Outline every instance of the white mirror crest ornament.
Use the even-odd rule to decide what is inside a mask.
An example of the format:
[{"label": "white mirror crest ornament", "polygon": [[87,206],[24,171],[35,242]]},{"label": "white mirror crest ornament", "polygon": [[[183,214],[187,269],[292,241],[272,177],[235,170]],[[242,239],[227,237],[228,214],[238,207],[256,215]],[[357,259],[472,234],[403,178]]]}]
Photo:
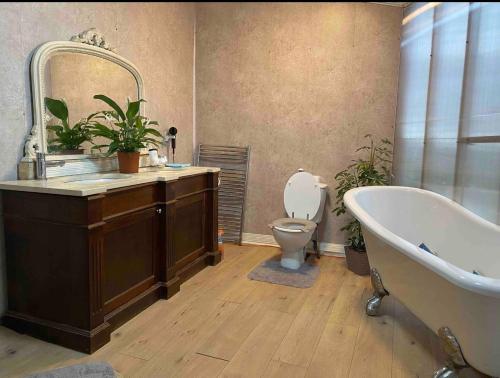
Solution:
[{"label": "white mirror crest ornament", "polygon": [[[62,52],[70,52],[90,55],[102,58],[117,64],[130,72],[137,82],[138,98],[144,98],[144,88],[142,78],[137,68],[131,62],[117,54],[115,49],[110,46],[102,34],[94,28],[92,28],[72,37],[70,41],[53,41],[45,43],[37,48],[31,60],[31,85],[32,95],[33,125],[29,135],[27,136],[24,147],[24,156],[20,165],[19,174],[20,178],[27,178],[32,175],[26,173],[26,168],[21,167],[23,163],[33,163],[36,158],[36,152],[42,152],[47,153],[47,146],[45,125],[52,117],[46,113],[44,101],[44,72],[46,64],[51,55]],[[95,162],[100,158],[87,155],[71,155],[54,157],[47,155],[47,159],[57,159],[86,160],[92,161],[94,166],[99,166],[99,162]],[[141,114],[144,114],[144,103],[141,106]],[[109,158],[100,157],[104,160],[109,160]],[[72,172],[73,174],[86,172]],[[99,171],[98,167],[94,170]]]}]

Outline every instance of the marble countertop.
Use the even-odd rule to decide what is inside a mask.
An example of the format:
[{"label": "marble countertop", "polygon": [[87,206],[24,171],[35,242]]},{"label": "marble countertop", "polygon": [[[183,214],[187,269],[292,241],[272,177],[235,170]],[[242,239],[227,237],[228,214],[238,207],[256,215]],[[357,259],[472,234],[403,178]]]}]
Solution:
[{"label": "marble countertop", "polygon": [[0,189],[7,190],[78,196],[87,196],[102,193],[112,189],[154,182],[165,182],[174,181],[180,178],[202,174],[210,172],[219,172],[220,168],[206,167],[191,167],[180,169],[176,169],[164,167],[149,167],[145,168],[140,168],[139,173],[131,174],[123,174],[116,172],[111,172],[79,175],[50,178],[46,180],[28,180],[0,181]]}]

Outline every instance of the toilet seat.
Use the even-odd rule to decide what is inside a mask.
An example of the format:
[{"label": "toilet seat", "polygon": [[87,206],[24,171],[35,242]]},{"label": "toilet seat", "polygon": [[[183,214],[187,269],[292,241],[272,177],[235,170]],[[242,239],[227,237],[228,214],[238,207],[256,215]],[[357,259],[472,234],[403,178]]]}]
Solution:
[{"label": "toilet seat", "polygon": [[281,218],[276,220],[269,225],[271,229],[275,229],[283,232],[292,233],[300,233],[313,231],[317,227],[316,223],[308,220],[295,218]]}]

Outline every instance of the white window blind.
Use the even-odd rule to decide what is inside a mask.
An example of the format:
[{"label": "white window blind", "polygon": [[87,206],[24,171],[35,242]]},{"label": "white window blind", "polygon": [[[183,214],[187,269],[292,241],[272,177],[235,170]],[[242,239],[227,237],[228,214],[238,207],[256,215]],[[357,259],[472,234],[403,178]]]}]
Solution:
[{"label": "white window blind", "polygon": [[439,193],[451,198],[490,221],[500,224],[500,3],[414,3],[406,8],[402,27],[401,60],[395,145],[395,158],[393,170],[396,185],[419,187]]}]

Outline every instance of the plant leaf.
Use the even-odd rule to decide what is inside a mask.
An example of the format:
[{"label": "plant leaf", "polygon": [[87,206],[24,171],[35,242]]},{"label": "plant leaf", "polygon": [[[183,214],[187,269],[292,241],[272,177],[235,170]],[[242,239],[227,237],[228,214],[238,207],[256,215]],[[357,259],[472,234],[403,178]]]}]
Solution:
[{"label": "plant leaf", "polygon": [[[363,155],[356,159],[345,169],[339,172],[335,176],[335,180],[337,181],[335,201],[336,206],[332,211],[335,215],[340,216],[346,213],[347,209],[343,200],[345,194],[351,189],[364,186],[372,186],[389,185],[391,179],[390,166],[392,162],[392,143],[387,139],[379,139],[378,143],[375,143],[374,138],[371,134],[364,135],[370,142],[354,151]],[[365,250],[365,244],[360,223],[356,219],[352,219],[340,229],[346,232],[348,245],[357,250]]]},{"label": "plant leaf", "polygon": [[104,102],[110,106],[117,113],[120,118],[124,121],[126,120],[126,117],[123,111],[114,100],[104,95],[96,95],[92,98],[97,99],[98,99]]},{"label": "plant leaf", "polygon": [[131,119],[137,115],[139,113],[140,107],[141,102],[145,102],[145,100],[141,99],[139,100],[134,102],[130,102],[128,105],[128,108],[126,114],[127,119]]},{"label": "plant leaf", "polygon": [[146,128],[145,130],[145,134],[151,134],[153,135],[161,138],[162,136],[162,135],[158,130],[150,128]]},{"label": "plant leaf", "polygon": [[47,124],[46,129],[51,130],[57,133],[58,132],[62,131],[64,130],[62,126],[60,125],[48,125]]},{"label": "plant leaf", "polygon": [[68,119],[68,109],[66,105],[62,100],[58,100],[47,97],[45,97],[45,104],[47,108],[51,113],[51,114],[62,121],[67,123]]}]

